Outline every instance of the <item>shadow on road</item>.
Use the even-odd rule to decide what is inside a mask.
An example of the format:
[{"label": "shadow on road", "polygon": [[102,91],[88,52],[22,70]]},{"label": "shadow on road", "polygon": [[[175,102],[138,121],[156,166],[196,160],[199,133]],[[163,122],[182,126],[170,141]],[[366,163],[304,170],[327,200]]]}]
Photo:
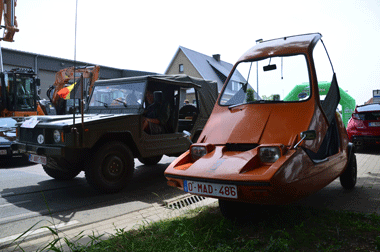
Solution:
[{"label": "shadow on road", "polygon": [[0,159],[0,169],[11,169],[21,167],[25,167],[31,165],[33,165],[27,160],[29,159],[25,156],[20,157],[6,158]]},{"label": "shadow on road", "polygon": [[364,145],[362,146],[355,146],[355,152],[358,153],[363,154],[380,155],[380,145]]},{"label": "shadow on road", "polygon": [[162,204],[164,200],[185,193],[177,189],[167,186],[164,171],[170,163],[159,164],[152,166],[141,165],[136,167],[133,180],[130,183],[123,191],[113,194],[100,194],[88,185],[84,177],[78,177],[69,181],[58,181],[53,179],[49,179],[38,182],[38,185],[16,187],[3,189],[0,193],[6,201],[20,208],[24,208],[40,215],[48,215],[65,222],[69,222],[76,212],[88,210],[94,210],[100,208],[107,207],[119,204],[132,203],[130,206],[136,205],[157,203]]}]

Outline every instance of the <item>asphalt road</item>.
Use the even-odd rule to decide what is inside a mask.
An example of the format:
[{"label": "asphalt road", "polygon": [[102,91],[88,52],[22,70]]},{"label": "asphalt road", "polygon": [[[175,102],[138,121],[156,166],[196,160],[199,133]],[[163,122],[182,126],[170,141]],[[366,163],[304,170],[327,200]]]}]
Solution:
[{"label": "asphalt road", "polygon": [[174,159],[164,156],[160,163],[154,166],[144,166],[135,158],[135,168],[134,178],[129,186],[121,192],[114,194],[100,194],[87,184],[83,172],[71,181],[57,181],[45,174],[41,165],[29,165],[18,167],[22,164],[15,163],[9,164],[7,168],[0,168],[0,245],[11,238],[26,231],[30,228],[36,229],[37,227],[57,225],[64,222],[66,226],[74,227],[113,218],[126,213],[146,208],[151,204],[183,194],[180,190],[167,186],[163,173],[166,168]]}]

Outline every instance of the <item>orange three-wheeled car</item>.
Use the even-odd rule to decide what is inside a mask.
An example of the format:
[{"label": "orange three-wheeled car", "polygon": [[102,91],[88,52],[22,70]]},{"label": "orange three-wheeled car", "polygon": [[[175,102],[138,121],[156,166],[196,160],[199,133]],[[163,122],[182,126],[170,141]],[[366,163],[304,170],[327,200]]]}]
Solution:
[{"label": "orange three-wheeled car", "polygon": [[[357,177],[357,167],[353,144],[349,142],[338,108],[340,97],[336,76],[329,56],[319,33],[285,37],[261,42],[243,54],[233,68],[227,79],[211,115],[198,140],[166,169],[165,174],[169,185],[191,193],[219,199],[219,205],[223,214],[228,217],[234,209],[234,205],[240,202],[264,205],[275,205],[291,203],[318,191],[340,176],[341,186],[349,190],[355,186]],[[323,96],[319,94],[318,82],[331,83],[327,95]]]}]

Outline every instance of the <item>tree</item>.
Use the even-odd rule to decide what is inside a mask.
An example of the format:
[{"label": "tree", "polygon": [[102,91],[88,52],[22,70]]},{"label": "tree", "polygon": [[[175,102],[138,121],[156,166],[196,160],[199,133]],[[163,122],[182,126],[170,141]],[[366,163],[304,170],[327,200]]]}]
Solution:
[{"label": "tree", "polygon": [[248,88],[247,91],[246,98],[246,102],[250,102],[255,100],[254,95],[254,90],[252,88]]}]

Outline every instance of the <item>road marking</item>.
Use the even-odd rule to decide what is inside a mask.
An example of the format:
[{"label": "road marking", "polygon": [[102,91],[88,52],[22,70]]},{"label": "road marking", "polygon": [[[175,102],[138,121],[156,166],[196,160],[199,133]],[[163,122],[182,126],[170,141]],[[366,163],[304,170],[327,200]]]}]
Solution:
[{"label": "road marking", "polygon": [[[33,230],[26,232],[23,236],[23,238],[28,237],[26,236],[38,234],[44,232],[52,232],[48,229],[50,228],[54,230],[72,225],[75,225],[81,222],[75,220],[65,223],[61,223],[57,225],[49,226],[49,228],[45,227],[41,227],[35,230]],[[19,233],[21,234],[18,234],[6,237],[0,239],[0,244],[11,241],[13,241],[23,234],[24,233]]]}]

